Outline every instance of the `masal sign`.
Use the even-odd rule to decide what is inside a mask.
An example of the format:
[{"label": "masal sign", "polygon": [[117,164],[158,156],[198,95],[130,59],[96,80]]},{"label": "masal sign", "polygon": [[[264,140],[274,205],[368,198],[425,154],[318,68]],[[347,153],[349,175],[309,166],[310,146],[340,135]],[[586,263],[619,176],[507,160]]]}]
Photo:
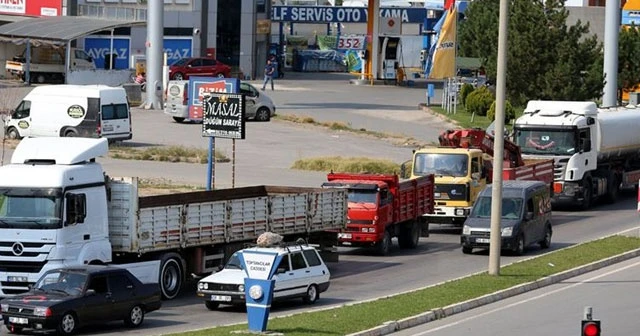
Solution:
[{"label": "masal sign", "polygon": [[[273,6],[271,20],[278,22],[330,23],[331,22],[350,23],[363,23],[367,22],[368,15],[367,8],[361,7],[343,7],[321,6]],[[422,8],[380,8],[380,17],[396,17],[401,18],[403,23],[423,23],[426,16],[426,9]]]}]

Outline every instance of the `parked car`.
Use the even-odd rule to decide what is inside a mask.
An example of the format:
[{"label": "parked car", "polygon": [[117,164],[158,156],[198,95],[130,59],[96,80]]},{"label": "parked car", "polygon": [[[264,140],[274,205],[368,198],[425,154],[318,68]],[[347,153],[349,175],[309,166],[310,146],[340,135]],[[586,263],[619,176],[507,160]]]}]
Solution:
[{"label": "parked car", "polygon": [[[271,98],[263,92],[259,91],[256,87],[249,83],[245,82],[240,82],[240,92],[245,95],[245,114],[246,118],[258,121],[268,121],[275,115],[276,109],[275,105]],[[180,123],[189,119],[188,98],[188,80],[169,80],[167,87],[164,109],[164,113],[172,117],[176,122]],[[192,120],[195,121],[202,121],[200,120]]]},{"label": "parked car", "polygon": [[169,78],[173,80],[180,80],[187,79],[191,76],[208,76],[224,78],[224,77],[231,78],[231,67],[223,63],[212,58],[181,58],[169,66]]},{"label": "parked car", "polygon": [[143,284],[126,269],[114,267],[98,265],[55,269],[44,274],[29,292],[0,300],[0,305],[5,327],[12,333],[19,333],[25,329],[31,329],[35,331],[44,331],[55,330],[58,334],[67,335],[74,333],[80,326],[103,323],[107,321],[123,320],[126,326],[134,328],[142,324],[145,314],[159,309],[161,305],[160,289],[158,284]]},{"label": "parked car", "polygon": [[248,250],[258,252],[271,252],[275,251],[280,255],[284,256],[278,266],[275,274],[274,301],[298,298],[302,298],[303,302],[310,304],[316,302],[319,298],[321,293],[328,289],[330,282],[330,272],[315,248],[305,245],[296,245],[283,247],[254,247],[235,252],[222,270],[206,277],[199,281],[197,288],[197,295],[204,299],[206,307],[211,310],[217,309],[220,304],[237,305],[245,304],[244,279],[246,275],[240,262],[239,255]]},{"label": "parked car", "polygon": [[[527,247],[534,244],[539,244],[541,248],[547,248],[551,245],[552,227],[551,220],[552,214],[550,193],[549,186],[543,182],[533,181],[510,180],[503,182],[501,228],[501,246],[503,250],[509,250],[518,255],[522,255]],[[473,248],[488,248],[490,241],[492,186],[488,184],[479,195],[473,207],[470,215],[465,221],[461,238],[462,252],[466,254],[472,253]]]}]

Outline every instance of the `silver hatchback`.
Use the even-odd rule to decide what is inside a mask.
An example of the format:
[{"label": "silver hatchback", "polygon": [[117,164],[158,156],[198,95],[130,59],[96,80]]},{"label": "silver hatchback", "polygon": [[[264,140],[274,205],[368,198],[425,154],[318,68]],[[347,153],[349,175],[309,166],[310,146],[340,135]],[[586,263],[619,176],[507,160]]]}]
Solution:
[{"label": "silver hatchback", "polygon": [[[264,92],[260,92],[255,86],[245,82],[240,82],[240,93],[245,94],[245,111],[247,119],[259,121],[269,121],[275,115],[276,109],[275,105],[271,99]],[[180,123],[189,120],[188,97],[188,80],[172,80],[168,82],[166,93],[164,108],[164,113],[172,117],[176,122]],[[197,122],[201,122],[201,120],[191,120]]]}]

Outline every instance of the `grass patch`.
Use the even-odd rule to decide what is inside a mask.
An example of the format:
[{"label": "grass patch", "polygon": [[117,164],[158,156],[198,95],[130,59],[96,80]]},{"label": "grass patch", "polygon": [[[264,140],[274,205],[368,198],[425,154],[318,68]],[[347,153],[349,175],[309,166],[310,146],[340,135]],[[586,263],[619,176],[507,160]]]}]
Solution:
[{"label": "grass patch", "polygon": [[[109,151],[109,157],[117,159],[136,160],[158,161],[171,162],[200,163],[208,163],[208,149],[189,148],[182,146],[164,146],[145,148],[141,149],[120,145],[111,145]],[[228,162],[231,160],[221,151],[215,149],[215,158],[216,162]]]},{"label": "grass patch", "polygon": [[295,161],[292,166],[292,169],[328,172],[332,171],[336,172],[359,173],[366,172],[370,173],[387,174],[400,173],[400,165],[392,161],[388,160],[371,159],[364,157],[344,157],[337,156],[333,157],[323,157],[300,159]]},{"label": "grass patch", "polygon": [[412,137],[401,135],[383,132],[368,130],[364,128],[359,129],[351,127],[351,125],[343,122],[337,121],[321,122],[317,121],[311,117],[306,116],[286,115],[277,114],[274,118],[283,121],[301,124],[307,124],[315,126],[322,127],[335,131],[340,131],[349,132],[358,135],[363,135],[386,140],[391,140],[394,144],[398,145],[416,147],[422,147],[432,144],[428,143],[422,142]]},{"label": "grass patch", "polygon": [[140,196],[148,196],[170,194],[177,193],[181,193],[206,190],[203,186],[176,184],[171,181],[167,179],[158,179],[138,178],[138,188]]},{"label": "grass patch", "polygon": [[[480,128],[485,129],[493,122],[485,116],[473,116],[465,110],[464,106],[460,105],[459,104],[455,114],[453,113],[447,113],[446,109],[439,106],[429,106],[429,109],[447,119],[451,122],[459,126],[459,128]],[[525,109],[516,107],[516,119],[522,115],[524,110]],[[515,120],[512,120],[506,125],[508,129],[511,129]]]},{"label": "grass patch", "polygon": [[[320,311],[273,319],[269,321],[269,331],[283,333],[288,336],[343,335],[371,328],[391,320],[397,320],[478,297],[525,283],[626,252],[640,248],[640,238],[619,236],[612,236],[543,255],[536,258],[502,267],[500,276],[490,276],[485,272],[413,292],[371,302]],[[174,334],[190,336],[229,335],[231,331],[248,329],[246,323],[197,331]]]}]

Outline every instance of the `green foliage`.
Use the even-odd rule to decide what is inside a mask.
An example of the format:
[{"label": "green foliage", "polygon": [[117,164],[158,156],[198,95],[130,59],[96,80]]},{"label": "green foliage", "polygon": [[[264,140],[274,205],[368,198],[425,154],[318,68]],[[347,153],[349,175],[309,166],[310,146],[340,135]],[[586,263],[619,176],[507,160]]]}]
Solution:
[{"label": "green foliage", "polygon": [[[590,100],[600,96],[604,86],[602,45],[598,43],[595,35],[589,35],[589,25],[579,21],[573,26],[567,26],[568,11],[564,7],[564,0],[520,0],[511,2],[509,15],[506,80],[507,86],[507,98],[517,106],[522,106],[530,99],[576,100]],[[488,79],[495,83],[497,68],[497,52],[499,5],[499,0],[471,1],[466,11],[467,19],[460,24],[458,35],[460,56],[469,57],[477,57],[483,60]]]},{"label": "green foliage", "polygon": [[460,99],[463,104],[466,105],[466,99],[471,92],[474,91],[475,87],[471,84],[469,83],[464,83],[461,87],[459,93],[460,95]]},{"label": "green foliage", "polygon": [[631,91],[640,81],[640,57],[637,56],[640,55],[640,33],[638,29],[634,24],[630,27],[621,29],[619,36],[618,70],[618,90],[624,90]]},{"label": "green foliage", "polygon": [[486,86],[481,86],[470,93],[467,97],[465,101],[465,107],[468,112],[473,114],[474,112],[476,116],[486,116],[489,109],[494,99],[493,95]]},{"label": "green foliage", "polygon": [[[515,110],[509,101],[505,101],[505,107],[504,105],[505,113],[505,124],[510,122],[508,121],[515,119],[516,115],[516,111]],[[491,105],[488,112],[487,113],[487,118],[492,121],[496,120],[495,119],[496,109],[496,101],[494,101]]]}]

